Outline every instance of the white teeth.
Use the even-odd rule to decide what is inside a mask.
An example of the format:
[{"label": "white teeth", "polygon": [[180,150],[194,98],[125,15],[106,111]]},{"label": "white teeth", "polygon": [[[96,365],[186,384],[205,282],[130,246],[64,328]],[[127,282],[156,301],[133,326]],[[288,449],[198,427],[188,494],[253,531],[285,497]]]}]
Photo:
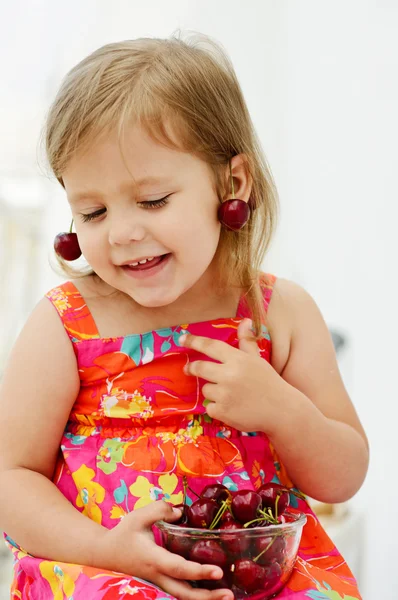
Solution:
[{"label": "white teeth", "polygon": [[142,261],[135,262],[130,264],[130,266],[135,267],[139,265],[140,264],[142,265],[155,259],[153,258],[155,257],[149,257],[149,258],[141,260]]}]

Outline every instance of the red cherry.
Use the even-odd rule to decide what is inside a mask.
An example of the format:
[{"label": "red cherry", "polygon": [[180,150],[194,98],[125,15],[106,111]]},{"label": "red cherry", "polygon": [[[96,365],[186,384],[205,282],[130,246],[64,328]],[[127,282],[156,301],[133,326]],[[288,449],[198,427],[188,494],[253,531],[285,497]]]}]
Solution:
[{"label": "red cherry", "polygon": [[219,509],[218,503],[214,500],[204,498],[200,498],[187,508],[186,513],[189,526],[197,528],[209,528],[215,517]]},{"label": "red cherry", "polygon": [[[232,522],[236,523],[236,522],[230,510],[226,510],[222,516],[221,518],[221,522],[222,524]],[[219,526],[218,528],[220,528]]]},{"label": "red cherry", "polygon": [[231,497],[231,493],[225,485],[219,484],[208,484],[204,489],[201,494],[202,498],[212,499],[220,504],[221,501],[229,499]]},{"label": "red cherry", "polygon": [[[290,501],[290,496],[287,488],[279,484],[270,482],[262,485],[256,492],[261,496],[263,508],[270,508],[274,515],[277,511],[278,516],[283,513],[289,505]],[[279,497],[277,506],[276,501]],[[278,507],[276,512],[276,506]]]},{"label": "red cherry", "polygon": [[238,199],[232,199],[226,201],[221,204],[218,210],[218,217],[221,223],[228,228],[234,231],[238,231],[245,225],[249,218],[250,214],[250,209],[248,203]]},{"label": "red cherry", "polygon": [[257,564],[266,565],[274,560],[275,560],[279,563],[282,563],[284,559],[284,553],[286,546],[284,538],[280,536],[268,536],[256,539],[256,552],[258,556],[256,560]]},{"label": "red cherry", "polygon": [[193,545],[190,554],[190,560],[203,564],[210,564],[218,566],[222,568],[226,566],[227,562],[227,558],[226,554],[217,541],[213,540],[200,540]]},{"label": "red cherry", "polygon": [[167,550],[188,559],[193,543],[191,539],[187,537],[177,536],[170,535],[167,540],[165,545],[166,545]]},{"label": "red cherry", "polygon": [[200,580],[195,582],[198,587],[204,589],[210,590],[223,589],[230,589],[231,585],[229,581],[228,573],[224,573],[224,577],[220,579],[216,580]]},{"label": "red cherry", "polygon": [[71,261],[75,260],[80,257],[82,253],[78,241],[77,234],[69,232],[69,233],[64,232],[57,235],[54,240],[54,249],[57,254],[62,258],[67,261]]},{"label": "red cherry", "polygon": [[235,555],[236,558],[241,558],[248,549],[250,545],[250,541],[248,537],[249,536],[233,535],[228,532],[240,529],[242,529],[242,525],[233,520],[231,521],[229,520],[222,523],[219,529],[228,533],[219,535],[225,549],[231,554]]},{"label": "red cherry", "polygon": [[262,499],[258,493],[252,490],[241,490],[234,494],[231,505],[231,509],[235,519],[244,524],[257,518],[257,511],[262,505]]},{"label": "red cherry", "polygon": [[263,589],[265,584],[265,579],[266,573],[264,568],[253,561],[249,559],[242,559],[234,562],[233,581],[236,586],[247,592],[253,592],[260,589]]},{"label": "red cherry", "polygon": [[278,562],[273,562],[265,568],[265,590],[272,590],[273,594],[280,589],[279,586],[281,585],[282,569]]}]

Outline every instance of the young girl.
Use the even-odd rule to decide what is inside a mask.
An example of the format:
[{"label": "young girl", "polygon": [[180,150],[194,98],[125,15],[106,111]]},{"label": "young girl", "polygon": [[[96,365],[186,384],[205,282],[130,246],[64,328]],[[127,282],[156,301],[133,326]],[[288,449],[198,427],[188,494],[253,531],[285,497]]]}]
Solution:
[{"label": "young girl", "polygon": [[[329,332],[312,298],[296,284],[259,272],[275,221],[276,192],[261,153],[239,85],[227,59],[215,45],[194,45],[179,40],[141,39],[104,46],[78,64],[67,76],[50,111],[46,129],[46,150],[53,172],[66,191],[81,251],[92,270],[49,291],[34,309],[11,354],[1,389],[0,454],[0,526],[16,559],[11,595],[14,600],[87,600],[135,599],[233,600],[228,589],[196,589],[185,581],[221,579],[222,569],[189,561],[156,545],[151,527],[159,518],[172,522],[182,514],[171,506],[182,502],[184,477],[197,493],[209,482],[221,482],[233,490],[258,488],[263,482],[279,482],[325,502],[343,502],[355,494],[364,480],[368,463],[367,439],[340,377]],[[361,598],[350,570],[305,501],[292,496],[290,502],[308,515],[294,572],[279,598],[316,599]],[[67,234],[56,247],[63,257],[76,258],[72,245],[75,234]],[[196,497],[189,491],[188,503]]]}]

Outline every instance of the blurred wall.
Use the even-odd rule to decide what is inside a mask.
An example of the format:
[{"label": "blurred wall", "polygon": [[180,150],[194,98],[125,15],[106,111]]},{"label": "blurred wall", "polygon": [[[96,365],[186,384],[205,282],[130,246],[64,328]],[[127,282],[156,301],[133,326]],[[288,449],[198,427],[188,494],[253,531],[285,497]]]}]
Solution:
[{"label": "blurred wall", "polygon": [[[398,527],[395,519],[388,519],[385,489],[392,499],[398,488],[394,475],[397,453],[394,447],[397,393],[395,368],[398,321],[395,313],[397,242],[397,150],[398,119],[395,112],[398,104],[398,5],[392,0],[343,1],[293,0],[208,1],[108,1],[71,0],[68,4],[40,0],[28,2],[15,1],[2,6],[0,44],[3,80],[0,102],[0,174],[35,173],[37,140],[45,111],[62,76],[73,64],[98,46],[113,41],[140,36],[168,36],[178,28],[199,30],[220,40],[233,60],[281,196],[281,220],[265,269],[303,284],[316,299],[328,323],[342,331],[348,338],[351,357],[346,383],[371,441],[371,464],[368,480],[352,503],[367,516],[366,580],[363,592],[365,600],[396,600],[392,577],[397,549]],[[47,209],[42,231],[44,246],[36,298],[60,279],[46,265],[54,234],[68,226],[68,207],[60,187],[39,175]],[[18,200],[29,203],[29,193],[25,191]],[[18,201],[16,189],[9,194]]]}]

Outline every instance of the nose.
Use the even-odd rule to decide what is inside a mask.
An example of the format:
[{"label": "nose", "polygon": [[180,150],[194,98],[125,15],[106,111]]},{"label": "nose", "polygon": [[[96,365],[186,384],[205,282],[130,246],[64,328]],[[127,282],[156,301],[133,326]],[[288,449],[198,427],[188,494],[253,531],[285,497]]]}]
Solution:
[{"label": "nose", "polygon": [[134,241],[142,241],[146,235],[146,230],[137,220],[127,216],[122,216],[117,219],[114,219],[109,230],[108,237],[110,246],[119,245],[126,245]]}]

